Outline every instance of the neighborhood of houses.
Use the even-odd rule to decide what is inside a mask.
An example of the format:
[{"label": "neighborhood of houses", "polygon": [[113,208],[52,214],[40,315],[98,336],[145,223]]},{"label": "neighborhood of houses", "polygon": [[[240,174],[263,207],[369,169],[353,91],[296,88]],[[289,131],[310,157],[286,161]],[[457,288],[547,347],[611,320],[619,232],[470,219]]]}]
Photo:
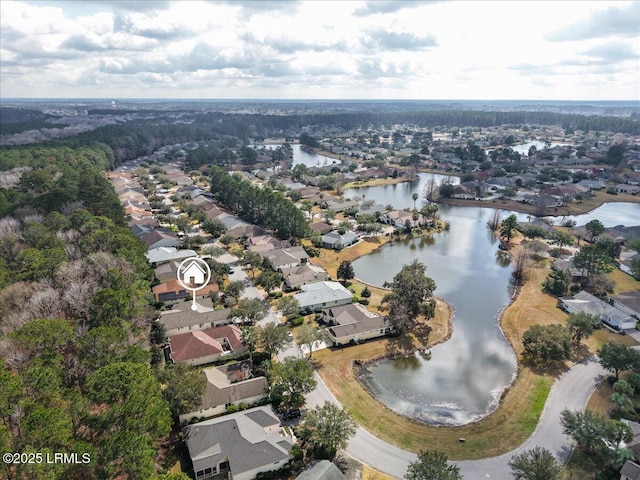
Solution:
[{"label": "neighborhood of houses", "polygon": [[[157,321],[164,327],[168,340],[165,354],[167,361],[199,366],[207,382],[199,409],[179,415],[185,440],[197,480],[213,478],[223,473],[240,480],[251,480],[260,473],[279,469],[292,458],[291,450],[296,440],[292,430],[284,426],[271,406],[263,404],[270,392],[265,376],[254,376],[253,364],[243,356],[248,350],[242,339],[243,326],[236,322],[229,307],[219,300],[220,284],[214,280],[197,291],[184,286],[204,283],[203,272],[192,266],[179,272],[181,261],[202,256],[188,241],[191,236],[208,237],[194,221],[186,231],[177,231],[160,222],[137,171],[144,158],[123,165],[108,174],[128,216],[130,229],[147,247],[146,256],[158,282],[152,288],[155,301],[163,305]],[[144,180],[153,185],[154,195],[160,197],[163,210],[175,218],[184,217],[175,199],[196,206],[209,221],[215,219],[224,225],[225,235],[243,244],[246,251],[257,253],[269,268],[283,276],[282,288],[296,299],[302,312],[317,312],[319,322],[326,327],[326,341],[329,346],[344,346],[392,334],[394,330],[387,318],[354,301],[353,292],[331,278],[302,247],[277,238],[261,226],[250,224],[216,204],[207,189],[183,172],[187,146],[173,146],[174,159],[163,164],[159,174],[145,173]],[[472,199],[511,198],[547,209],[566,204],[603,188],[613,193],[636,194],[640,193],[640,151],[625,150],[625,159],[634,174],[614,182],[604,179],[605,169],[589,166],[606,155],[606,141],[579,157],[562,145],[546,149],[545,156],[530,153],[518,158],[527,168],[524,172],[506,175],[503,168],[512,162],[500,156],[494,161],[497,168],[486,169],[481,161],[456,157],[455,147],[436,140],[429,154],[412,146],[407,135],[403,147],[397,150],[395,158],[417,156],[422,167],[454,172],[472,171],[474,177],[452,186],[451,198]],[[277,178],[275,182],[321,210],[373,216],[382,231],[412,229],[429,223],[428,217],[406,210],[398,210],[363,199],[348,199],[321,191],[317,175],[303,175],[295,180],[289,177]],[[618,331],[635,327],[640,315],[640,292],[630,292],[611,297],[610,304],[581,290],[572,296],[559,298],[558,305],[569,313],[585,312],[594,315],[605,325]],[[358,242],[367,232],[341,228],[330,218],[318,222],[309,208],[310,227],[321,238],[317,246],[326,249],[341,250]],[[374,161],[389,150],[359,142],[323,145],[323,149],[341,157],[343,166],[349,166],[349,156]],[[350,169],[338,181],[345,182],[412,174],[407,166],[377,165],[373,167]],[[542,169],[550,167],[579,167],[580,179],[547,179],[540,185]],[[341,478],[333,465],[320,461],[298,478]],[[239,268],[233,275],[245,285],[243,296],[264,301],[266,293],[257,289],[249,277]],[[250,173],[242,165],[239,172],[253,183],[272,180],[274,171],[257,164]],[[224,252],[215,259],[230,266],[229,274],[239,265],[237,257]],[[636,461],[640,461],[640,425],[634,431]],[[555,268],[565,269],[573,276],[581,275],[566,262],[557,261]],[[620,269],[631,275],[631,261],[639,255],[621,260]],[[252,407],[226,415],[231,405]],[[191,296],[196,295],[195,310],[191,308]],[[213,246],[221,247],[221,242],[211,240]],[[241,359],[228,364],[225,359]]]}]

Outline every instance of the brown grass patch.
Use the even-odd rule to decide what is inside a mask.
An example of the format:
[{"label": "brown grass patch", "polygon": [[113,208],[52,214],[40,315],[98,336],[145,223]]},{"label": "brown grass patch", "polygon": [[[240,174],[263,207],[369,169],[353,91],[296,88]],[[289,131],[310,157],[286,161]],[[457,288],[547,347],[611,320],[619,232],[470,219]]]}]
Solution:
[{"label": "brown grass patch", "polygon": [[608,412],[611,407],[609,402],[609,398],[613,393],[613,387],[606,381],[602,381],[594,391],[590,398],[586,408],[588,410],[606,417],[608,416]]}]

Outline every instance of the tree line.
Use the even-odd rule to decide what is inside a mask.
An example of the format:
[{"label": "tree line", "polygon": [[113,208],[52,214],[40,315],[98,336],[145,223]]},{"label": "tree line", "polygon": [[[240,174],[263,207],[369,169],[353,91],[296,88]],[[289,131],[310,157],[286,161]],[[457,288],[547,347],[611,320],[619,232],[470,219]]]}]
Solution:
[{"label": "tree line", "polygon": [[306,237],[309,232],[308,224],[302,212],[288,199],[281,193],[267,187],[259,188],[237,176],[230,175],[219,167],[213,167],[210,172],[211,184],[211,190],[216,200],[238,215],[242,219],[248,222],[266,227],[274,230],[275,234],[281,239]]}]

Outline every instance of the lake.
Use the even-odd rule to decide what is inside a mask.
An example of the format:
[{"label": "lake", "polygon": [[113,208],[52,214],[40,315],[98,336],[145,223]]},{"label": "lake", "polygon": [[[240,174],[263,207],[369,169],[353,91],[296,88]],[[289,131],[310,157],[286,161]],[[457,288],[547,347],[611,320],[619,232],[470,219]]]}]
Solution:
[{"label": "lake", "polygon": [[[437,284],[435,295],[444,298],[454,309],[452,337],[446,342],[433,348],[430,361],[417,354],[409,358],[374,362],[364,380],[375,396],[394,411],[426,423],[444,425],[461,425],[480,419],[495,409],[503,392],[513,380],[517,369],[516,358],[498,326],[499,315],[511,298],[511,269],[506,258],[498,252],[498,240],[485,226],[494,209],[479,207],[440,206],[440,217],[450,223],[450,231],[390,244],[353,262],[356,278],[379,287],[391,279],[405,265],[416,259],[427,265],[427,273]],[[413,207],[412,193],[416,192],[422,195],[416,204],[418,208],[425,202],[421,192],[431,177],[439,182],[451,180],[454,184],[458,178],[432,174],[421,174],[417,182],[347,190],[346,197],[363,196],[384,205],[390,204],[397,208]],[[596,217],[607,226],[640,224],[640,205],[629,203],[608,203],[585,215],[574,217],[578,225],[582,225]],[[526,221],[526,214],[515,213],[520,221]],[[502,219],[515,212],[501,211]]]},{"label": "lake", "polygon": [[[306,152],[302,150],[300,144],[291,144],[293,152],[293,159],[292,166],[299,164],[303,164],[309,167],[321,167],[333,165],[338,165],[343,163],[339,160],[324,156],[319,154]],[[274,144],[264,145],[264,147],[268,149],[273,150],[282,145]],[[251,148],[259,150],[263,145],[251,145]]]}]

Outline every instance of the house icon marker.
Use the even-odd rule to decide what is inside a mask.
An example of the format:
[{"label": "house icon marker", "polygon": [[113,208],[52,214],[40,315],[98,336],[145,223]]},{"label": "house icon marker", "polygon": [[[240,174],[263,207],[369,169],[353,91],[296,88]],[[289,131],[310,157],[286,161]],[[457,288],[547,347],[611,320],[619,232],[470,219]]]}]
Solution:
[{"label": "house icon marker", "polygon": [[198,262],[192,261],[182,272],[182,279],[183,283],[192,287],[192,288],[205,283],[206,273],[204,269],[200,266]]}]

